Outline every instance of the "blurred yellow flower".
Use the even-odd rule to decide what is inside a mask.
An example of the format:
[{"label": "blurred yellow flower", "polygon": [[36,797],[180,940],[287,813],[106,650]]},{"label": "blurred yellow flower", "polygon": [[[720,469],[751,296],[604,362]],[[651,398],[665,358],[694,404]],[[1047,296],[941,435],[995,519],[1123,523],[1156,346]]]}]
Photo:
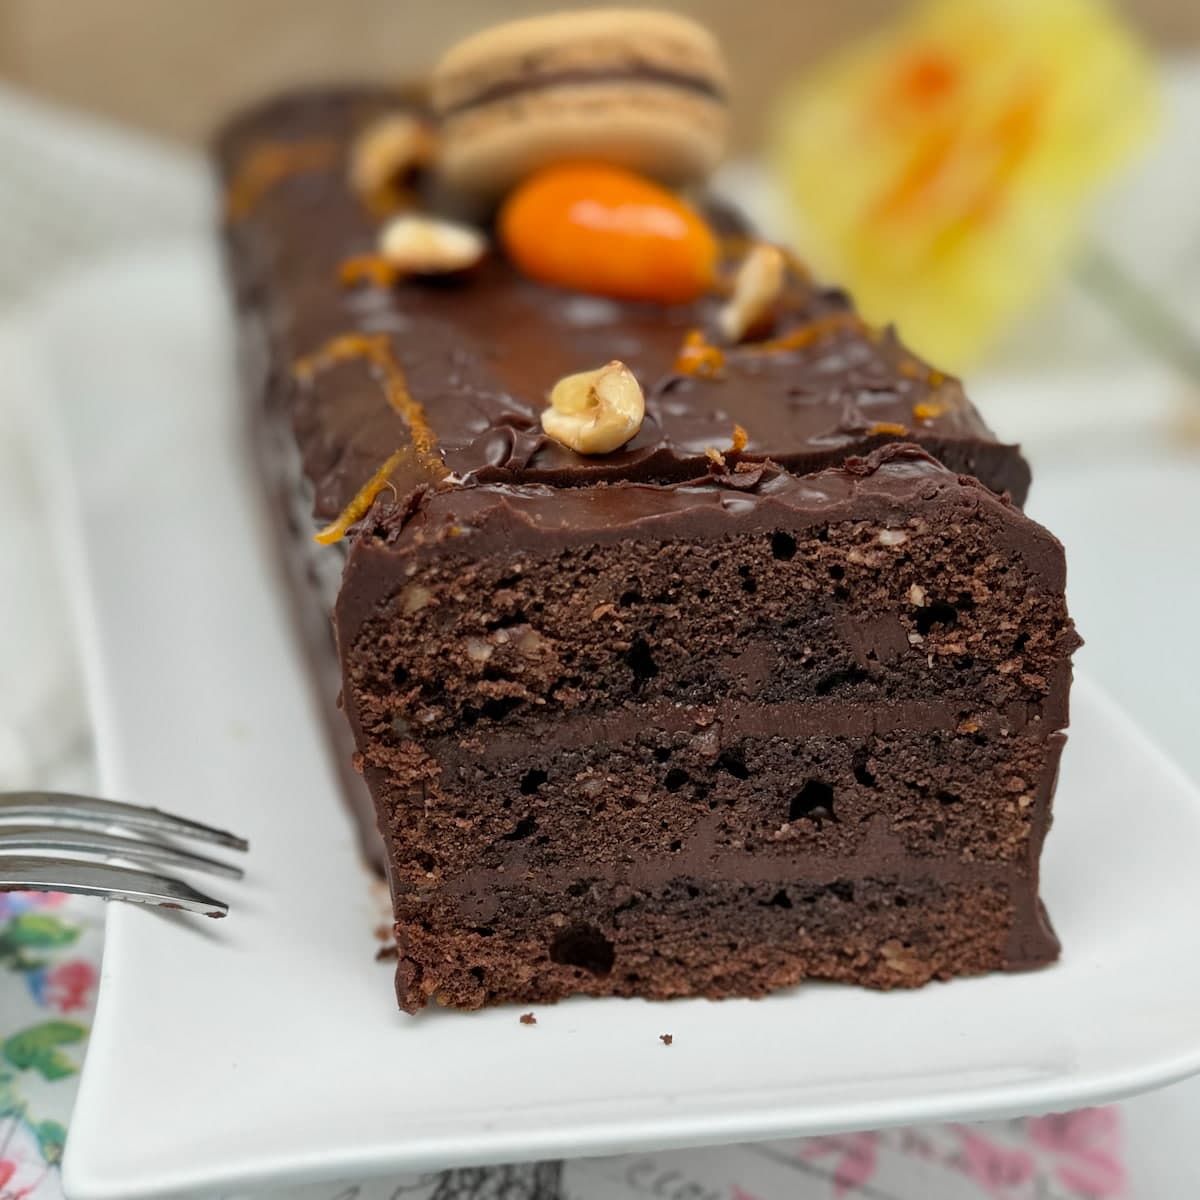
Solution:
[{"label": "blurred yellow flower", "polygon": [[783,100],[773,152],[785,191],[796,212],[801,248],[820,271],[850,286],[869,321],[895,320],[908,340],[946,365],[960,368],[1063,269],[1082,232],[1082,204],[1091,190],[1125,160],[1153,122],[1154,92],[1151,66],[1139,43],[1100,0],[925,0],[894,25],[811,74]]}]

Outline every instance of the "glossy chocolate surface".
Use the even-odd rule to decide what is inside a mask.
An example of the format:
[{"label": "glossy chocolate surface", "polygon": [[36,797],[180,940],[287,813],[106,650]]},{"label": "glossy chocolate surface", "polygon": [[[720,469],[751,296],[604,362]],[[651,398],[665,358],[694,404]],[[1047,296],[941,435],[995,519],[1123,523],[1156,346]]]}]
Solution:
[{"label": "glossy chocolate surface", "polygon": [[[854,316],[845,293],[794,277],[771,343],[728,348],[716,379],[682,372],[675,367],[689,330],[710,331],[722,299],[714,295],[680,307],[622,303],[533,283],[494,253],[469,277],[451,282],[410,281],[387,287],[338,284],[346,260],[372,252],[379,222],[345,183],[345,157],[354,132],[405,101],[397,92],[304,93],[261,108],[231,127],[218,146],[229,189],[244,188],[247,163],[263,149],[329,146],[326,166],[280,173],[231,223],[230,239],[243,306],[258,313],[272,371],[271,390],[289,408],[318,522],[335,519],[389,456],[410,442],[409,420],[391,401],[377,365],[364,356],[317,367],[298,386],[280,366],[308,359],[346,335],[383,335],[406,388],[436,438],[436,455],[457,481],[578,487],[600,482],[674,483],[708,474],[707,450],[729,448],[737,424],[748,434],[742,461],[772,460],[792,473],[808,474],[894,441],[918,443],[941,463],[1023,503],[1030,474],[1016,447],[996,441],[957,383],[921,362],[888,330],[870,330]],[[543,435],[538,418],[553,384],[568,373],[594,368],[616,357],[630,365],[646,391],[646,419],[637,436],[614,454],[584,458]],[[431,480],[428,466],[407,455],[394,472],[382,506]],[[443,197],[432,201],[444,210],[460,207]]]}]

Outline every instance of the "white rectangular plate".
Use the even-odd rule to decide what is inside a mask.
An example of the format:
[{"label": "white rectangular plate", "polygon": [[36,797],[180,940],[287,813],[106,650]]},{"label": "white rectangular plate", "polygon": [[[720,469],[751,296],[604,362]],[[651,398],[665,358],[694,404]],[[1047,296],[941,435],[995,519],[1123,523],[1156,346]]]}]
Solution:
[{"label": "white rectangular plate", "polygon": [[1192,928],[1200,903],[1200,802],[1188,783],[1095,687],[1081,679],[1044,872],[1044,897],[1066,948],[1060,965],[1024,976],[997,976],[890,994],[809,985],[756,1002],[578,1000],[539,1010],[536,1027],[521,1026],[517,1011],[397,1013],[388,965],[374,962],[373,910],[269,549],[257,486],[246,462],[241,404],[233,381],[228,321],[211,245],[177,244],[97,266],[51,297],[42,316],[67,460],[58,467],[77,535],[73,589],[79,594],[105,791],[125,799],[161,805],[245,833],[253,842],[246,883],[218,888],[234,905],[221,923],[112,906],[99,1009],[67,1152],[67,1188],[74,1200],[130,1200],[200,1188],[247,1186],[442,1166],[761,1138],[936,1119],[981,1118],[1084,1105],[1162,1083],[1200,1069],[1200,962]]}]

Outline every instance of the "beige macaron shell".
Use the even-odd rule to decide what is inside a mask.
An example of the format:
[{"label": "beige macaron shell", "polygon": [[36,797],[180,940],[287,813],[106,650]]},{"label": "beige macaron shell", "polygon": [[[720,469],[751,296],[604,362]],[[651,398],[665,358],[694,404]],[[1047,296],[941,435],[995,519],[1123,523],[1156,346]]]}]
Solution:
[{"label": "beige macaron shell", "polygon": [[521,20],[484,31],[451,48],[435,70],[432,81],[433,106],[443,119],[438,171],[452,187],[494,197],[540,166],[569,159],[588,159],[621,165],[675,185],[707,177],[724,155],[729,123],[724,95],[729,76],[717,42],[705,28],[681,15],[651,10],[604,9],[555,14]]},{"label": "beige macaron shell", "polygon": [[621,82],[611,84],[553,88],[553,95],[539,93],[466,111],[446,123],[438,166],[443,177],[451,186],[480,193],[499,193],[542,166],[574,159],[609,162],[675,185],[706,177],[717,167],[725,148],[728,120],[724,106],[698,94],[690,94],[679,89]]},{"label": "beige macaron shell", "polygon": [[527,18],[485,30],[453,46],[433,70],[432,95],[435,109],[442,112],[469,101],[491,87],[564,71],[647,68],[674,72],[703,80],[721,92],[728,86],[728,73],[718,42],[707,29],[682,15],[652,10],[622,9],[596,9]]}]

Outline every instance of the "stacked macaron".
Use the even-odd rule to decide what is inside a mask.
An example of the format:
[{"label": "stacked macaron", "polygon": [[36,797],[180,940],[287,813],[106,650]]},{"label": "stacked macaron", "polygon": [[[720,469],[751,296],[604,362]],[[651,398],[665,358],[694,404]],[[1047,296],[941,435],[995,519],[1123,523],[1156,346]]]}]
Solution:
[{"label": "stacked macaron", "polygon": [[454,46],[437,65],[432,80],[432,102],[441,124],[440,170],[450,185],[495,196],[541,167],[571,159],[602,162],[626,168],[675,185],[706,178],[723,155],[728,131],[727,70],[718,44],[710,32],[686,17],[660,11],[608,9],[554,14],[521,20],[483,31]]},{"label": "stacked macaron", "polygon": [[348,263],[345,278],[386,280],[462,273],[480,259],[488,245],[482,232],[433,214],[404,211],[414,173],[433,172],[442,194],[461,209],[498,210],[495,226],[503,250],[524,273],[550,285],[630,300],[687,303],[713,288],[720,247],[704,218],[673,190],[705,180],[724,154],[728,131],[727,71],[719,45],[707,29],[678,14],[649,10],[598,9],[517,20],[471,36],[448,51],[432,72],[431,93],[436,139],[422,117],[410,112],[393,114],[362,131],[351,158],[351,183],[374,212],[401,211],[380,232],[378,261]]}]

